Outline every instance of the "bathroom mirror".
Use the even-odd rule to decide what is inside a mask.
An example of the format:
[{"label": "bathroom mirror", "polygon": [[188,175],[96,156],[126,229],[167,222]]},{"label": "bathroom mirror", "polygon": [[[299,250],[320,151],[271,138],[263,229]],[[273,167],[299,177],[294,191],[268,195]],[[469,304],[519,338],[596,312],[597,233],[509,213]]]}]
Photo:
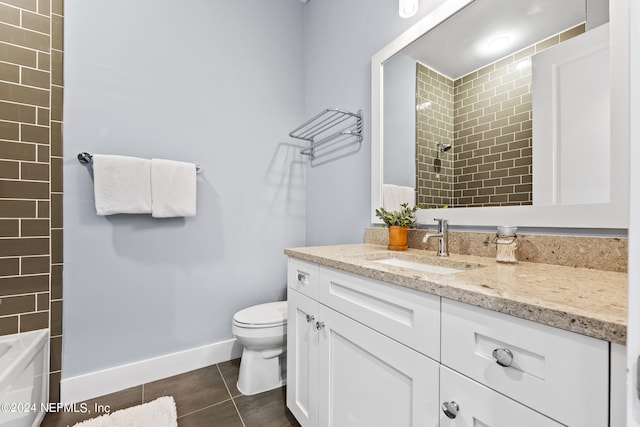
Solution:
[{"label": "bathroom mirror", "polygon": [[[492,194],[507,203],[489,203],[490,197],[477,197],[488,204],[446,203],[427,203],[431,208],[418,210],[418,222],[429,224],[436,217],[447,218],[452,225],[487,226],[510,224],[531,227],[604,228],[625,229],[628,223],[628,108],[628,25],[614,3],[601,0],[584,1],[522,0],[449,0],[372,57],[372,223],[378,223],[374,210],[383,204],[383,187],[385,176],[389,177],[389,161],[403,165],[390,183],[416,187],[420,160],[427,165],[428,173],[422,181],[433,184],[436,194],[446,193],[445,185],[454,179],[442,176],[453,171],[480,176],[481,180],[457,189],[457,196]],[[570,67],[585,66],[572,51],[580,40],[599,31],[607,46],[599,54],[609,76],[592,80],[606,80],[606,94],[584,96],[581,90],[572,100],[570,87],[562,93],[563,99],[572,101],[567,106],[551,103],[536,112],[532,104],[543,105],[544,97],[531,93],[522,102],[530,107],[525,115],[522,104],[511,109],[511,116],[492,116],[506,127],[521,119],[520,127],[508,136],[492,123],[484,124],[481,114],[454,121],[446,118],[471,103],[459,93],[471,93],[478,83],[499,87],[500,83],[487,82],[491,74],[500,75],[499,65],[512,70],[524,66],[512,80],[535,76],[533,87],[541,87],[545,79],[556,83],[558,65],[548,51],[561,51],[555,57],[571,58]],[[516,146],[520,158],[502,147],[484,146],[472,133],[469,140],[463,138],[465,121],[473,120],[475,126],[487,132],[504,147]],[[572,144],[558,132],[561,120],[572,115],[578,132]],[[442,83],[452,82],[448,113],[432,104],[441,95]],[[488,42],[497,42],[506,34],[510,38],[510,50],[488,52]],[[482,160],[475,159],[458,167],[454,159],[470,155],[469,146],[480,152]],[[583,142],[597,130],[606,129],[605,144]],[[529,195],[525,197],[501,198],[499,193],[509,186]],[[488,158],[511,165],[515,170],[497,171],[498,167],[481,163]],[[579,132],[597,119],[604,122],[582,136]],[[430,81],[436,88],[426,94],[420,89]],[[577,112],[582,105],[596,106],[586,112]],[[483,101],[484,94],[476,92],[474,102]],[[427,120],[421,125],[419,115],[429,112]],[[390,78],[403,73],[405,78],[396,81]],[[448,204],[472,207],[449,208]],[[415,77],[426,75],[426,83]],[[545,117],[540,111],[553,112]],[[483,188],[488,182],[495,188]],[[556,94],[545,97],[555,100]],[[586,45],[596,44],[588,39]]]}]

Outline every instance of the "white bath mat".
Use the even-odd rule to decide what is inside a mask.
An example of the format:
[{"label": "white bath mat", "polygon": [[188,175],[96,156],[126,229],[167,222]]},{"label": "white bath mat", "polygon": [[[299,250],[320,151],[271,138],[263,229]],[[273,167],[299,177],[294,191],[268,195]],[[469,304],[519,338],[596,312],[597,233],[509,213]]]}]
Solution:
[{"label": "white bath mat", "polygon": [[75,424],[74,427],[177,427],[177,415],[175,402],[173,397],[165,396],[148,403],[120,410]]}]

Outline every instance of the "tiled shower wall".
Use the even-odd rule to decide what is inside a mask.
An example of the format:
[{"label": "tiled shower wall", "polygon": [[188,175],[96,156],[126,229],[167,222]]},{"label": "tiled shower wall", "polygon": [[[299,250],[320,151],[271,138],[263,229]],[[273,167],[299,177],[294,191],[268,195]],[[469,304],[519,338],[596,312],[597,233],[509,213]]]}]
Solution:
[{"label": "tiled shower wall", "polygon": [[62,318],[62,144],[63,38],[63,0],[7,0],[0,3],[0,307],[0,336],[50,327],[50,401],[58,402],[61,364]]},{"label": "tiled shower wall", "polygon": [[[532,55],[584,32],[584,25],[579,25],[477,70],[452,82],[454,106],[453,119],[454,134],[451,154],[436,152],[434,144],[430,142],[431,150],[425,152],[420,146],[420,137],[417,143],[417,155],[418,184],[425,169],[429,171],[428,178],[436,182],[425,187],[426,191],[419,189],[418,194],[426,193],[423,197],[425,207],[440,207],[445,204],[460,207],[526,205],[532,204],[532,114],[531,67],[521,63]],[[450,177],[434,174],[434,162],[438,162],[437,155],[448,160],[439,160],[444,165],[449,165],[448,158],[453,158],[453,195],[450,202],[438,197],[445,193],[441,190],[442,182],[447,182]],[[417,119],[418,135],[422,125],[419,113]],[[420,76],[418,75],[418,98],[420,98]],[[436,81],[452,81],[443,76]],[[417,105],[424,101],[418,99]]]},{"label": "tiled shower wall", "polygon": [[416,141],[417,203],[426,207],[440,207],[453,204],[453,185],[454,181],[453,166],[453,149],[446,152],[441,151],[442,144],[453,144],[454,128],[454,88],[453,81],[422,64],[416,63]]}]

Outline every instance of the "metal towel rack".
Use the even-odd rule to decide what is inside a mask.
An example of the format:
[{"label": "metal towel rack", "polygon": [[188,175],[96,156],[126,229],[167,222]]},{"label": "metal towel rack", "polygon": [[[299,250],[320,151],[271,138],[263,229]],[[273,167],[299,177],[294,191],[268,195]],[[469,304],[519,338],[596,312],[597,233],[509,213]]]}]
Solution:
[{"label": "metal towel rack", "polygon": [[331,108],[323,111],[307,121],[289,133],[289,137],[305,140],[311,142],[311,146],[301,151],[301,154],[310,156],[311,160],[315,159],[317,148],[342,136],[348,137],[353,136],[360,143],[363,139],[363,111],[359,110],[357,114],[336,108]]},{"label": "metal towel rack", "polygon": [[[77,156],[78,161],[83,164],[91,164],[93,161],[93,155],[89,153],[85,152],[80,152]],[[201,173],[202,169],[200,165],[197,164],[195,165],[196,169],[196,173]]]}]

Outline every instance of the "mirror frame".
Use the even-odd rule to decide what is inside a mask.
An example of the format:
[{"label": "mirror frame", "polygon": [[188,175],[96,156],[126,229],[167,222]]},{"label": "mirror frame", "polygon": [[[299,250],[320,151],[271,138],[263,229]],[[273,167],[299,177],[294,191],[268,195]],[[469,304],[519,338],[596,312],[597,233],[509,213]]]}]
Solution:
[{"label": "mirror frame", "polygon": [[[622,167],[611,167],[611,202],[601,204],[559,205],[540,205],[438,209],[421,209],[416,212],[416,218],[419,224],[433,224],[433,218],[446,218],[452,226],[494,226],[507,224],[525,227],[562,228],[627,229],[629,220],[629,61],[629,23],[624,14],[624,2],[612,0],[610,4],[610,62],[611,92],[611,150],[622,158]],[[384,73],[383,64],[394,55],[460,10],[477,0],[448,0],[415,24],[372,57],[372,107],[371,224],[382,223],[375,215],[375,209],[382,206],[383,148],[383,83]]]}]

